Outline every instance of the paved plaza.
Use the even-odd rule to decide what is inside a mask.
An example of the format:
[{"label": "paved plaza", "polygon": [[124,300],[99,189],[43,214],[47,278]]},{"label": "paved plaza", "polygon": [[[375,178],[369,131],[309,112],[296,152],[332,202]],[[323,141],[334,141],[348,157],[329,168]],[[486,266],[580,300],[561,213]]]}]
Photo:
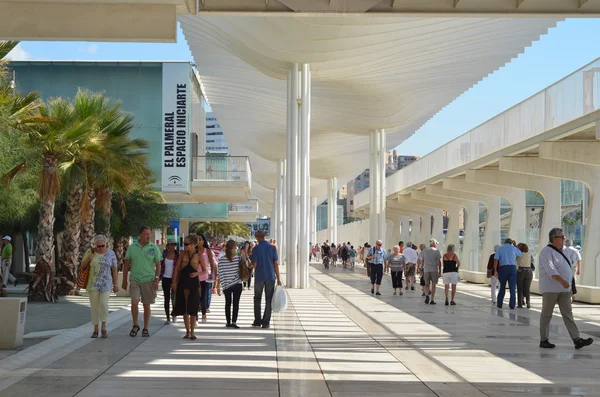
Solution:
[{"label": "paved plaza", "polygon": [[[405,291],[405,296],[393,296],[389,277],[384,277],[381,297],[372,296],[367,278],[358,271],[353,273],[336,268],[325,271],[318,264],[311,269],[311,290],[288,290],[288,310],[274,316],[272,329],[252,329],[252,294],[243,292],[238,331],[224,328],[223,297],[214,297],[208,324],[199,325],[196,341],[183,340],[184,324],[163,325],[162,302],[156,302],[150,338],[129,338],[130,320],[127,308],[116,310],[109,315],[109,339],[90,340],[90,324],[64,330],[58,335],[0,360],[0,397],[23,397],[43,395],[47,397],[150,396],[273,396],[411,396],[600,396],[600,345],[594,345],[579,351],[575,351],[558,314],[553,321],[551,341],[558,345],[554,350],[540,350],[538,324],[541,299],[535,296],[532,309],[498,310],[490,303],[488,287],[460,283],[456,306],[444,307],[442,294],[437,296],[438,306],[424,305],[420,291]],[[574,311],[581,330],[591,336],[600,335],[600,308],[576,303]]]}]

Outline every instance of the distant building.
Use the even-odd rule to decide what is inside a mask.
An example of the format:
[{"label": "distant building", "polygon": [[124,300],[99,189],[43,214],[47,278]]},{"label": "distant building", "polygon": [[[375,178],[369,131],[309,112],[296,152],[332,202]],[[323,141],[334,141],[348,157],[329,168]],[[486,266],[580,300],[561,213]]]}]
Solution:
[{"label": "distant building", "polygon": [[370,182],[370,178],[369,180],[370,173],[369,169],[365,169],[360,175],[356,177],[355,182],[354,180],[355,184],[354,194],[357,194],[366,189],[369,188]]},{"label": "distant building", "polygon": [[206,139],[205,144],[207,153],[218,153],[227,154],[229,153],[229,149],[222,130],[213,112],[206,112]]}]

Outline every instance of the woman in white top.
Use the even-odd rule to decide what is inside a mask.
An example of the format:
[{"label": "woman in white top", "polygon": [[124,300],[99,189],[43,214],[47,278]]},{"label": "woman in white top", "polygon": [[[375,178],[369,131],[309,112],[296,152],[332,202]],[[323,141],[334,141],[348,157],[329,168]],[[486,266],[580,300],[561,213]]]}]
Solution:
[{"label": "woman in white top", "polygon": [[[221,252],[218,264],[218,275],[217,284],[219,295],[222,287],[226,299],[225,309],[226,319],[227,323],[225,327],[238,329],[237,322],[240,300],[242,292],[242,281],[240,277],[240,257],[235,255],[236,243],[234,240],[229,240],[226,245],[225,252]],[[233,317],[230,309],[233,302]],[[245,263],[241,265],[246,266]]]},{"label": "woman in white top", "polygon": [[[178,258],[179,254],[176,248],[178,244],[174,238],[170,238],[167,243],[166,249],[163,253],[163,259],[161,262],[161,273],[160,277],[162,282],[162,287],[164,295],[164,308],[166,316],[166,324],[169,324],[171,320],[171,315],[170,306],[172,303],[174,308],[174,294],[171,294],[171,290],[174,268]],[[172,316],[172,321],[176,322],[175,316]]]}]

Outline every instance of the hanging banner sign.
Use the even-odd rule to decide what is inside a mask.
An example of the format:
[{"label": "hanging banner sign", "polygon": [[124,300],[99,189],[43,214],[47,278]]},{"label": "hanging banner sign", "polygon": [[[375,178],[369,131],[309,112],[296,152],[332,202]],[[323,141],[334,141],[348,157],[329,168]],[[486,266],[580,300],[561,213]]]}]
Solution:
[{"label": "hanging banner sign", "polygon": [[189,123],[191,118],[189,117],[190,109],[190,68],[188,63],[164,63],[162,75],[162,181],[162,192],[190,193],[191,165],[191,144]]}]

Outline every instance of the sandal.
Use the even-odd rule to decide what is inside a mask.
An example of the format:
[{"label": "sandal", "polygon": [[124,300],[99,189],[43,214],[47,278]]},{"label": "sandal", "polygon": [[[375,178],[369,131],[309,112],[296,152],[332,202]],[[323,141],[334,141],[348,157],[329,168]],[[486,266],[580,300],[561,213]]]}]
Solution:
[{"label": "sandal", "polygon": [[95,339],[98,338],[98,331],[94,331],[91,336],[91,338]]},{"label": "sandal", "polygon": [[186,333],[184,337],[182,338],[185,339],[190,339],[190,335]]},{"label": "sandal", "polygon": [[107,330],[101,330],[101,332],[102,338],[106,339],[108,336]]},{"label": "sandal", "polygon": [[136,337],[140,329],[139,325],[134,325],[131,330],[129,334],[132,337]]},{"label": "sandal", "polygon": [[191,335],[189,339],[191,340],[195,340],[198,338],[194,335]]},{"label": "sandal", "polygon": [[145,327],[142,331],[142,337],[149,337],[150,335],[148,329],[145,329]]}]

